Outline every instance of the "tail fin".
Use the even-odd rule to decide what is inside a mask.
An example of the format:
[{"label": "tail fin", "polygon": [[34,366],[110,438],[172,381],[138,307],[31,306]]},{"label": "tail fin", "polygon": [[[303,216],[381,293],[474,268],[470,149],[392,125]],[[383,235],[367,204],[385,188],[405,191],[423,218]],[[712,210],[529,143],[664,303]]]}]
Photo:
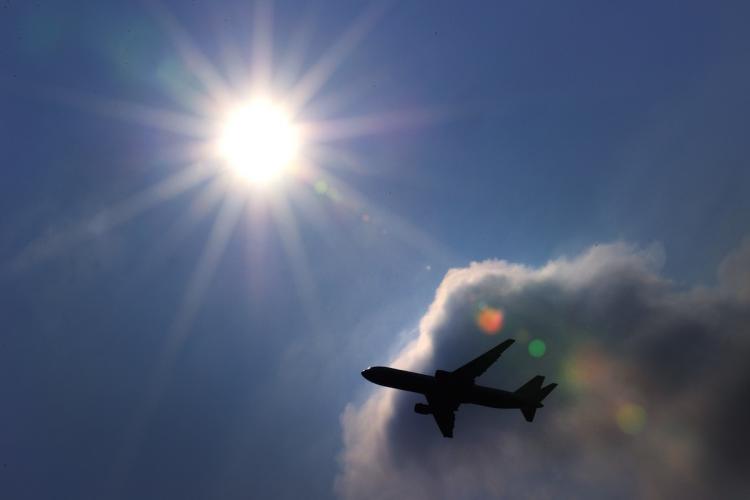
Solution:
[{"label": "tail fin", "polygon": [[514,392],[517,396],[527,404],[519,408],[527,421],[532,423],[537,409],[543,406],[541,402],[558,384],[553,383],[543,387],[544,377],[538,374]]},{"label": "tail fin", "polygon": [[538,374],[514,392],[515,394],[521,398],[529,401],[536,400],[541,389],[545,377]]}]

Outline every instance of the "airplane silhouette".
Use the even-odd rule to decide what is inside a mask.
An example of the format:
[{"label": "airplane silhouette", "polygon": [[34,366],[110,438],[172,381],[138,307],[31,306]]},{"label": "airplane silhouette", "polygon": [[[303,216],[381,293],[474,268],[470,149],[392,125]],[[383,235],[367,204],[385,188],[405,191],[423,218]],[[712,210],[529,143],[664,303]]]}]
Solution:
[{"label": "airplane silhouette", "polygon": [[415,413],[424,415],[432,414],[443,436],[452,438],[455,419],[455,412],[461,404],[473,404],[496,408],[519,408],[528,422],[533,421],[537,409],[543,407],[542,400],[558,385],[554,383],[542,387],[544,376],[538,375],[513,392],[476,385],[474,380],[485,372],[515,340],[508,339],[480,356],[452,372],[437,370],[433,376],[386,367],[370,367],[362,372],[363,377],[369,381],[379,385],[422,394],[426,397],[427,404],[417,403],[414,408]]}]

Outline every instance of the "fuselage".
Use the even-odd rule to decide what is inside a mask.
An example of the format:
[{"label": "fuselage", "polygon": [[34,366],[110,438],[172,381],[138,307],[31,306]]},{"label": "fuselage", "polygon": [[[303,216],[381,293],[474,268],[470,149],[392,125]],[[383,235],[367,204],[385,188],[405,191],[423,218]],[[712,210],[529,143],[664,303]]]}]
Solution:
[{"label": "fuselage", "polygon": [[466,382],[452,377],[446,372],[444,377],[439,377],[386,367],[369,367],[362,372],[363,377],[372,382],[382,386],[429,395],[437,396],[444,400],[452,401],[456,406],[460,404],[473,404],[496,408],[518,408],[529,406],[529,402],[522,399],[512,392],[478,385],[470,381]]}]

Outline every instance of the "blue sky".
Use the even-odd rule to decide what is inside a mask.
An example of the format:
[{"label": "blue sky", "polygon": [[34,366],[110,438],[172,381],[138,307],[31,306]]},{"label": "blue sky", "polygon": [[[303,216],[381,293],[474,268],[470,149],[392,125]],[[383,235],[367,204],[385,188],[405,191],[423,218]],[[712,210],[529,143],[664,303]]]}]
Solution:
[{"label": "blue sky", "polygon": [[[750,231],[750,169],[746,166],[750,36],[746,32],[747,7],[734,2],[630,2],[618,6],[595,2],[401,2],[384,5],[355,2],[276,2],[262,9],[249,2],[168,2],[158,6],[112,2],[5,2],[0,20],[0,102],[2,347],[0,351],[0,389],[6,410],[0,413],[0,489],[11,498],[266,498],[333,497],[343,444],[340,417],[349,402],[362,402],[370,389],[358,374],[367,365],[388,363],[413,336],[447,270],[492,258],[538,267],[551,259],[581,254],[594,244],[623,241],[666,257],[658,273],[681,286],[716,286],[716,269]],[[147,206],[142,193],[185,173],[197,138],[169,128],[152,114],[164,111],[211,129],[216,117],[196,113],[195,103],[215,97],[181,54],[170,21],[235,92],[257,75],[257,40],[272,40],[273,91],[280,99],[328,54],[335,65],[299,115],[312,123],[357,117],[371,118],[372,130],[330,142],[337,155],[320,156],[312,177],[287,177],[262,195],[242,185],[211,199],[211,178]],[[330,48],[364,16],[363,36],[339,55]],[[281,219],[272,207],[277,199],[287,200],[290,212]],[[222,240],[220,220],[235,218],[235,224]],[[214,160],[200,158],[208,173],[221,171]],[[215,260],[205,257],[212,243],[220,250]],[[246,205],[233,216],[232,199]]]}]

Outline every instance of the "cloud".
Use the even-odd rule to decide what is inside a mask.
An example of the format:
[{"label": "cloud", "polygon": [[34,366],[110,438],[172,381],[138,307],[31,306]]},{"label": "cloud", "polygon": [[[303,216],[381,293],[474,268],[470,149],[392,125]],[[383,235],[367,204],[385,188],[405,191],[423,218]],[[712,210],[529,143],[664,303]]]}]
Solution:
[{"label": "cloud", "polygon": [[[430,418],[413,413],[413,404],[422,400],[419,395],[376,387],[362,404],[349,404],[341,417],[344,445],[334,489],[343,498],[605,498],[730,498],[749,497],[750,433],[750,305],[746,279],[750,265],[750,241],[721,263],[718,287],[681,290],[659,274],[665,256],[659,246],[641,249],[621,243],[595,246],[575,258],[561,258],[536,269],[495,259],[448,271],[413,340],[398,353],[391,365],[428,373],[438,368],[453,369],[509,336],[519,340],[479,381],[484,384],[513,390],[539,372],[560,384],[530,425],[515,411],[462,406],[457,415],[455,440],[443,439]],[[504,314],[504,328],[494,336],[482,334],[474,319],[482,307],[500,308]],[[546,353],[540,358],[530,357],[527,347],[534,338],[546,344]]]},{"label": "cloud", "polygon": [[750,302],[750,237],[746,237],[743,241],[740,247],[736,250],[728,255],[719,267],[719,277],[720,283],[725,290],[735,295],[742,300]]}]

